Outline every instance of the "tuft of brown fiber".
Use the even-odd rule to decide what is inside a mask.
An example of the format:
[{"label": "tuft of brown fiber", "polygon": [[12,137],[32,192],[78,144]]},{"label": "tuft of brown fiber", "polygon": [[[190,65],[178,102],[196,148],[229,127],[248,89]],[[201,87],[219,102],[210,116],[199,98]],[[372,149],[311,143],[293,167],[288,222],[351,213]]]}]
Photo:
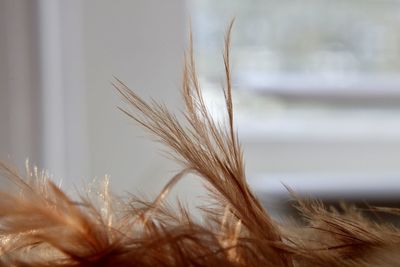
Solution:
[{"label": "tuft of brown fiber", "polygon": [[[197,76],[191,36],[189,49],[185,55],[182,90],[185,107],[184,119],[180,120],[163,105],[155,102],[146,102],[117,78],[113,84],[130,107],[121,110],[151,133],[168,148],[171,156],[182,165],[182,170],[176,174],[152,202],[133,197],[127,200],[113,196],[108,189],[108,178],[95,189],[77,199],[72,199],[50,180],[47,173],[28,168],[26,177],[22,177],[16,170],[5,164],[0,164],[2,176],[11,182],[10,187],[0,189],[0,266],[153,266],[280,266],[284,267],[311,266],[400,266],[400,231],[395,226],[373,222],[354,207],[343,208],[340,212],[325,206],[320,201],[298,199],[292,191],[297,207],[305,222],[301,224],[280,224],[268,214],[247,184],[242,151],[234,126],[229,55],[231,24],[226,34],[223,58],[226,82],[223,89],[227,117],[226,124],[216,122],[207,110]],[[190,173],[203,180],[213,199],[213,204],[201,209],[203,218],[199,223],[181,203],[173,209],[164,199],[169,191],[181,178]],[[385,208],[370,208],[375,211],[400,214],[400,210]]]}]

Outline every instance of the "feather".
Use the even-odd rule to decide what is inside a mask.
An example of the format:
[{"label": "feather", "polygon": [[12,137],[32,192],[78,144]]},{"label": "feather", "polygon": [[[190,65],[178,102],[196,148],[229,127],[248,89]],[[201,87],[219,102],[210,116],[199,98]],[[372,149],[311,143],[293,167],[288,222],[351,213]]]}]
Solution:
[{"label": "feather", "polygon": [[[365,216],[362,211],[350,206],[344,206],[340,211],[327,207],[317,200],[300,199],[289,187],[304,223],[281,224],[274,220],[263,207],[247,184],[242,149],[235,130],[230,69],[230,50],[232,22],[227,31],[223,56],[226,82],[223,89],[227,117],[225,122],[216,122],[207,110],[197,75],[191,33],[189,48],[185,55],[182,88],[182,95],[185,106],[184,119],[180,120],[163,105],[153,101],[145,101],[120,80],[116,78],[113,85],[128,104],[128,108],[121,108],[122,112],[144,127],[168,148],[174,160],[181,164],[182,170],[175,175],[155,199],[149,201],[132,196],[128,199],[115,197],[108,190],[109,181],[106,177],[99,187],[90,189],[86,195],[74,200],[53,183],[46,173],[28,168],[26,177],[20,176],[17,171],[5,164],[0,164],[2,176],[12,182],[12,186],[0,189],[0,266],[220,266],[392,266],[400,264],[400,257],[397,252],[400,241],[400,230],[393,225],[373,222]],[[201,208],[203,220],[196,220],[181,201],[177,206],[171,206],[166,199],[169,192],[180,179],[190,173],[203,180],[212,199],[209,205]],[[399,215],[399,210],[381,207],[377,208],[372,207],[371,210]]]}]

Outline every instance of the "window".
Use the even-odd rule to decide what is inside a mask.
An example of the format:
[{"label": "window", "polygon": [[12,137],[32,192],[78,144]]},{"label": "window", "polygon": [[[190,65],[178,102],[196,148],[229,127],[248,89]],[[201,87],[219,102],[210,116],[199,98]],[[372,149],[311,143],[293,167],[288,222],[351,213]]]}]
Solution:
[{"label": "window", "polygon": [[[232,39],[232,72],[235,88],[237,123],[242,141],[247,149],[250,171],[266,176],[271,174],[280,179],[279,173],[285,173],[285,177],[296,176],[290,173],[311,173],[320,177],[329,172],[331,178],[337,174],[339,183],[355,173],[361,177],[368,172],[368,178],[360,181],[366,182],[381,179],[384,189],[394,185],[393,174],[399,174],[400,140],[400,2],[391,0],[373,1],[344,0],[332,1],[324,0],[288,1],[276,0],[234,1],[189,0],[199,72],[206,91],[206,98],[214,105],[218,115],[218,97],[215,88],[219,87],[223,79],[222,50],[224,33],[231,18],[236,18]],[[391,176],[387,183],[382,178]]]}]

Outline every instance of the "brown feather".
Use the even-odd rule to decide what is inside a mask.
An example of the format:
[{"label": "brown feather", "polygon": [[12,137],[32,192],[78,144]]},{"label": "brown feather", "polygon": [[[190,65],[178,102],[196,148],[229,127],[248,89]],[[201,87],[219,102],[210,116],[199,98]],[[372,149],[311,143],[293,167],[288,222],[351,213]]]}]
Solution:
[{"label": "brown feather", "polygon": [[[292,193],[305,222],[282,225],[275,221],[262,206],[248,186],[245,174],[242,150],[234,126],[229,51],[233,21],[226,34],[223,58],[227,83],[223,90],[228,120],[224,123],[216,122],[207,110],[197,75],[191,34],[189,48],[186,54],[183,74],[182,93],[185,106],[184,120],[180,121],[164,105],[154,102],[146,102],[119,80],[114,81],[114,86],[130,106],[121,110],[151,133],[169,149],[174,159],[182,165],[182,170],[175,175],[154,200],[148,201],[134,197],[127,200],[112,196],[108,189],[107,177],[100,188],[90,190],[89,195],[74,201],[51,181],[46,173],[28,169],[25,179],[8,165],[0,164],[3,176],[14,185],[0,190],[0,266],[220,266],[391,266],[400,265],[400,257],[397,252],[400,244],[400,233],[398,228],[387,224],[378,224],[367,219],[360,210],[346,206],[340,211],[324,206],[320,201],[300,199]],[[173,186],[189,172],[203,180],[213,200],[209,206],[200,207],[204,217],[199,223],[180,201],[177,207],[172,207],[166,201],[166,197]],[[371,210],[399,215],[399,210],[380,207]]]}]

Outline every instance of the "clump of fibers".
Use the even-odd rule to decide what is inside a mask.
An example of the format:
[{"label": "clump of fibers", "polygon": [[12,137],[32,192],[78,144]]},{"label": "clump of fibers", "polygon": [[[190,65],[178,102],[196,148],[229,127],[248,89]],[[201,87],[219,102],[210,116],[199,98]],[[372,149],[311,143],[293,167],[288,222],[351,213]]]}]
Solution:
[{"label": "clump of fibers", "polygon": [[[400,266],[400,230],[389,224],[378,224],[365,217],[362,212],[353,207],[344,208],[340,212],[325,206],[317,200],[296,200],[296,205],[305,223],[281,224],[274,220],[263,207],[246,182],[243,154],[233,123],[232,89],[230,71],[229,53],[231,24],[225,39],[223,58],[225,69],[225,85],[223,89],[226,109],[226,124],[218,123],[212,118],[206,108],[197,76],[191,40],[186,57],[183,75],[182,94],[185,107],[184,120],[180,120],[163,105],[155,102],[146,102],[117,78],[113,84],[129,105],[122,111],[142,126],[166,146],[173,157],[183,168],[178,172],[152,202],[133,197],[128,199],[115,197],[109,192],[107,179],[90,195],[84,195],[77,199],[72,199],[50,180],[46,173],[28,169],[25,178],[7,164],[0,164],[2,177],[12,182],[12,186],[0,189],[0,266],[105,266],[248,266],[294,267],[309,266]],[[203,218],[200,222],[192,217],[191,213],[182,203],[173,209],[164,199],[172,187],[183,177],[190,173],[203,180],[213,200],[213,205],[201,208]],[[400,210],[376,207],[371,210],[399,215]]]}]

